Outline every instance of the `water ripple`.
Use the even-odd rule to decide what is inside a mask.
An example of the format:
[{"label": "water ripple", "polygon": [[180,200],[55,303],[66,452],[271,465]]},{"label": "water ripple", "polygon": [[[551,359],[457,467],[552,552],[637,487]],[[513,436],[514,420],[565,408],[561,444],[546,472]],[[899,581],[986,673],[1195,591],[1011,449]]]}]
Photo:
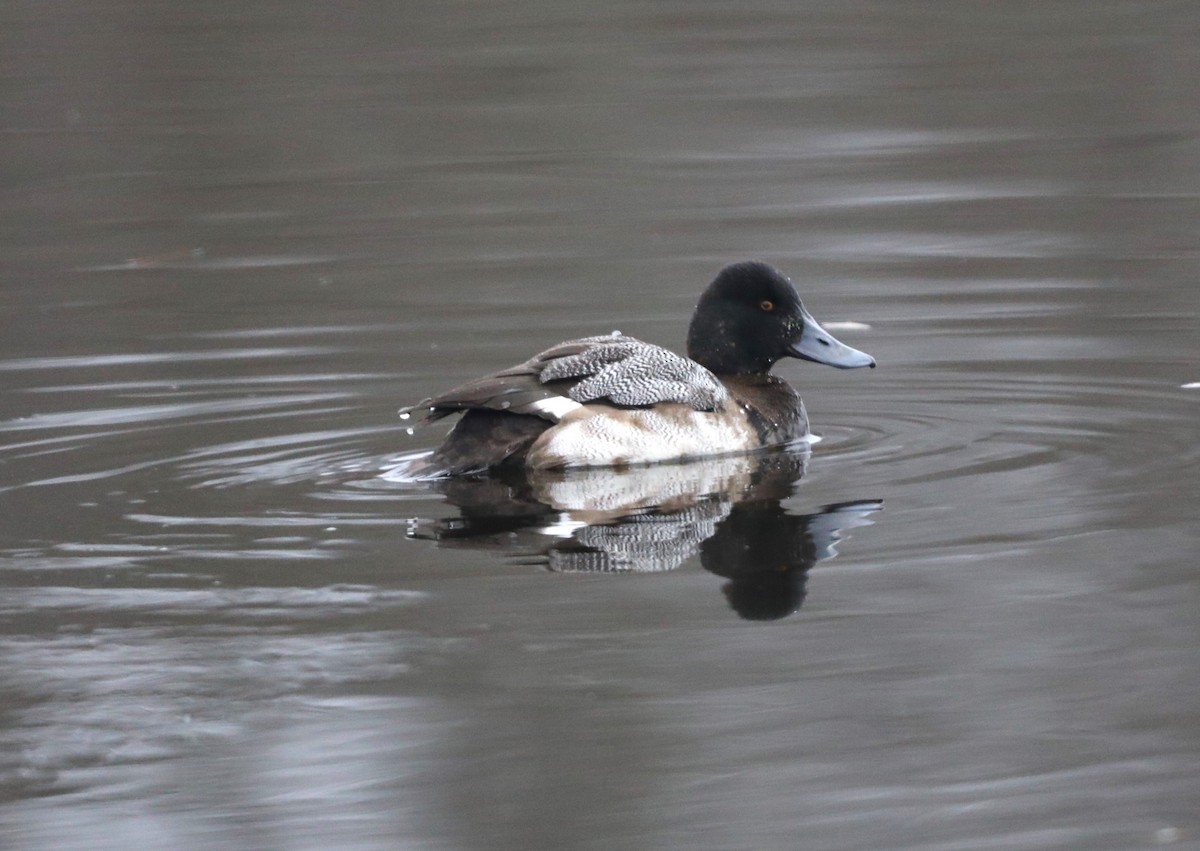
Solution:
[{"label": "water ripple", "polygon": [[114,367],[132,365],[171,364],[194,362],[321,356],[336,353],[340,349],[324,346],[294,346],[296,347],[252,348],[166,352],[20,358],[0,361],[0,371],[15,371]]},{"label": "water ripple", "polygon": [[[0,369],[31,378],[21,397],[60,407],[0,420],[0,432],[19,439],[0,447],[6,478],[0,492],[58,489],[79,507],[81,529],[64,535],[28,498],[9,503],[30,536],[8,550],[31,568],[116,570],[177,557],[214,561],[307,561],[329,559],[367,536],[364,530],[401,525],[405,516],[435,514],[440,498],[426,488],[382,477],[408,453],[422,452],[441,438],[437,429],[409,436],[394,418],[392,405],[373,402],[382,385],[399,400],[404,394],[388,374],[341,368],[335,357],[355,338],[370,332],[389,338],[392,326],[330,326],[335,345],[32,358],[3,361]],[[1007,360],[925,361],[895,364],[887,382],[816,384],[809,403],[816,432],[824,438],[815,448],[810,478],[831,490],[830,503],[855,496],[843,492],[857,481],[873,498],[960,501],[982,486],[1008,494],[1038,489],[1047,500],[1058,499],[1062,528],[1082,527],[1103,500],[1079,496],[1080,471],[1119,477],[1115,446],[1125,441],[1120,451],[1155,470],[1196,460],[1198,448],[1181,432],[1195,394],[1145,378],[1110,376],[1089,357],[1071,361],[1019,353]],[[937,324],[897,317],[856,328],[864,333],[928,337]],[[268,365],[283,358],[318,357],[331,362],[328,368],[283,374]],[[95,381],[37,381],[58,369],[104,369]],[[996,316],[956,332],[966,340],[992,340]],[[980,532],[946,526],[942,545],[955,546]],[[265,367],[230,375],[227,364],[260,361]],[[185,364],[214,364],[211,374],[177,373]],[[416,512],[397,509],[398,504],[428,502]],[[282,328],[261,330],[266,337],[284,334]]]}]

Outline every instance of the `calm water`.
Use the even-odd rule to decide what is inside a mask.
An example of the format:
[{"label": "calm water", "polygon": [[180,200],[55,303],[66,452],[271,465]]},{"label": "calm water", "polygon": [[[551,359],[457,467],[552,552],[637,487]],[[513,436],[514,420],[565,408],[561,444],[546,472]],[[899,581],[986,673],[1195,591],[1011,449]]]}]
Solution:
[{"label": "calm water", "polygon": [[[1200,541],[1197,534],[1200,380],[1200,12],[1192,2],[776,3],[151,3],[8,3],[0,9],[0,840],[5,849],[189,848],[650,849],[1112,849],[1200,846]],[[724,262],[752,257],[774,262],[795,278],[812,312],[880,361],[877,371],[842,372],[789,362],[777,370],[802,388],[820,442],[810,454],[626,475],[585,475],[521,486],[420,486],[387,472],[440,433],[405,434],[395,408],[569,337],[615,329],[678,349],[697,294]]]}]

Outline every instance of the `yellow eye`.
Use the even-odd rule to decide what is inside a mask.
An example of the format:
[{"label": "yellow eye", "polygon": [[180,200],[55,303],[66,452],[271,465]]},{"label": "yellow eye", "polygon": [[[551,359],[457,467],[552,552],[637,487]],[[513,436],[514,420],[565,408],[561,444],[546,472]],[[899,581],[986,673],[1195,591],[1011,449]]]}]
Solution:
[{"label": "yellow eye", "polygon": [[761,309],[765,312],[773,311],[775,306],[773,302],[769,300],[763,300],[759,305]]}]

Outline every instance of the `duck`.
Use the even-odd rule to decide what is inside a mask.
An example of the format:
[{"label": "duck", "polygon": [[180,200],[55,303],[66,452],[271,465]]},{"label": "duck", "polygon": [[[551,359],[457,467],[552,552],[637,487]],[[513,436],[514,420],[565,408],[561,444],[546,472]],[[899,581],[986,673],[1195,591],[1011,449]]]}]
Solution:
[{"label": "duck", "polygon": [[800,394],[770,369],[786,357],[847,369],[877,366],[873,356],[838,341],[805,309],[794,285],[782,272],[765,262],[749,261],[725,265],[702,293],[688,327],[686,356],[617,332],[561,342],[518,364],[424,399],[398,412],[409,429],[453,415],[461,415],[441,446],[423,460],[420,477],[475,475],[507,469],[531,471],[627,467],[753,452],[793,444],[809,438],[809,420]]}]

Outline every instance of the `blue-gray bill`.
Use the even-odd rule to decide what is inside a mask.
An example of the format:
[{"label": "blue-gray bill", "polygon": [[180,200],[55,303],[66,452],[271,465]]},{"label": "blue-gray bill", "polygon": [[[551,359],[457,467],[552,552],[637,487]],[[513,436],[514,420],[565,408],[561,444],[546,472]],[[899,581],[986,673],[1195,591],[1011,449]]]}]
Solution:
[{"label": "blue-gray bill", "polygon": [[842,369],[847,369],[876,366],[875,358],[866,353],[844,344],[827,331],[805,310],[801,308],[804,319],[804,329],[800,337],[789,348],[790,354],[795,357]]}]

